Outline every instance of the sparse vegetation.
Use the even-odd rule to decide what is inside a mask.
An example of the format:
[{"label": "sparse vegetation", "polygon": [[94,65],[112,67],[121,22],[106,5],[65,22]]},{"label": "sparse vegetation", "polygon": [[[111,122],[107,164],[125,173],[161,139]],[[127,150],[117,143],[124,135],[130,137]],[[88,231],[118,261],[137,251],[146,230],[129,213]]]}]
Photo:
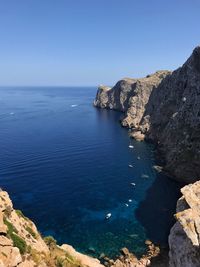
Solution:
[{"label": "sparse vegetation", "polygon": [[27,248],[27,244],[26,244],[25,240],[24,240],[16,234],[14,233],[13,232],[10,236],[13,242],[14,247],[17,247],[19,249],[21,254],[24,254],[25,253]]},{"label": "sparse vegetation", "polygon": [[18,232],[14,225],[10,222],[4,217],[4,224],[7,225],[8,229],[8,233],[7,231],[8,236],[12,239],[13,243],[14,246],[19,248],[21,254],[24,254],[26,251],[27,246],[25,241],[20,237],[17,234]]},{"label": "sparse vegetation", "polygon": [[44,237],[44,240],[47,245],[47,246],[52,247],[56,245],[57,241],[51,236],[46,236],[48,237]]},{"label": "sparse vegetation", "polygon": [[12,210],[12,207],[11,206],[7,206],[4,212],[5,216],[9,218],[11,214]]},{"label": "sparse vegetation", "polygon": [[14,233],[18,233],[18,232],[14,225],[10,222],[4,217],[3,221],[4,219],[4,223],[8,228],[8,233],[9,237],[14,231]]},{"label": "sparse vegetation", "polygon": [[59,257],[56,258],[56,267],[79,267],[82,265],[70,256],[66,255],[65,256]]},{"label": "sparse vegetation", "polygon": [[59,257],[56,259],[56,267],[63,267],[63,259]]},{"label": "sparse vegetation", "polygon": [[29,249],[29,253],[33,261],[38,265],[41,263],[42,259],[42,254],[40,253],[36,250],[30,247]]},{"label": "sparse vegetation", "polygon": [[6,253],[2,252],[0,253],[7,258],[8,257]]},{"label": "sparse vegetation", "polygon": [[22,212],[21,210],[15,210],[18,216],[24,218],[25,220],[29,220]]},{"label": "sparse vegetation", "polygon": [[29,231],[29,233],[33,238],[37,239],[37,235],[33,230],[31,227],[27,226],[26,225],[25,229],[28,233]]}]

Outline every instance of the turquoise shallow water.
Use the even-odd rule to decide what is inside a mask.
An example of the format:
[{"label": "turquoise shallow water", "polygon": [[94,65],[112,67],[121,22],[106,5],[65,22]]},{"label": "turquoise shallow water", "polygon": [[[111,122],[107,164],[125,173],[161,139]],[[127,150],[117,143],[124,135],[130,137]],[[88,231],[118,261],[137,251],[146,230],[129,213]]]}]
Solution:
[{"label": "turquoise shallow water", "polygon": [[[109,256],[117,255],[120,248],[125,246],[139,255],[145,251],[144,241],[148,238],[160,244],[166,245],[168,232],[173,222],[173,214],[178,196],[179,187],[175,182],[160,174],[156,173],[152,167],[155,163],[154,154],[154,148],[151,144],[136,142],[129,139],[126,129],[121,128],[119,122],[121,113],[113,111],[96,109],[91,105],[96,93],[96,88],[22,88],[0,88],[0,185],[10,193],[16,208],[20,209],[35,222],[43,235],[53,235],[59,243],[69,243],[82,252],[98,255],[104,253]],[[110,220],[105,220],[106,213],[112,213]],[[135,147],[132,149],[128,148],[131,143]],[[129,164],[133,164],[133,168],[128,168]],[[135,182],[136,186],[130,185]]]}]

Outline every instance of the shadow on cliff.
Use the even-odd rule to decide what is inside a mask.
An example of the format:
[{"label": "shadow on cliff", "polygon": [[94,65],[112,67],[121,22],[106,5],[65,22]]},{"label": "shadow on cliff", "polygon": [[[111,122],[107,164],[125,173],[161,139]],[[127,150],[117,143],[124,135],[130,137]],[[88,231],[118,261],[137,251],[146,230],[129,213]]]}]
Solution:
[{"label": "shadow on cliff", "polygon": [[159,243],[161,245],[166,245],[170,229],[175,221],[173,215],[175,212],[177,199],[180,197],[180,191],[181,185],[160,173],[158,173],[152,186],[147,190],[145,200],[141,201],[135,213],[137,219],[143,226],[146,230],[146,234],[148,238],[155,243]]}]

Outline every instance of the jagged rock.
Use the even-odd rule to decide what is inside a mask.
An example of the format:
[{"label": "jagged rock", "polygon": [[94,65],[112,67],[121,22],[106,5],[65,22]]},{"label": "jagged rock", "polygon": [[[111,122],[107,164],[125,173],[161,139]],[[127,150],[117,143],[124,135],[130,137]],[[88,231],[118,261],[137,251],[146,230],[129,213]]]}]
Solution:
[{"label": "jagged rock", "polygon": [[61,247],[62,249],[71,255],[71,257],[73,257],[76,261],[80,262],[81,266],[88,267],[103,267],[103,266],[98,259],[93,258],[89,256],[82,254],[76,251],[72,246],[65,244],[64,243]]},{"label": "jagged rock", "polygon": [[130,253],[128,249],[124,247],[124,248],[121,249],[121,251],[124,256],[128,256]]},{"label": "jagged rock", "polygon": [[15,267],[20,263],[22,262],[22,258],[20,252],[18,248],[10,246],[3,246],[5,247],[0,247],[0,266],[3,267]]},{"label": "jagged rock", "polygon": [[[18,267],[35,267],[35,262],[31,260],[29,261],[30,260],[25,260],[25,261],[19,264]],[[40,266],[42,267],[41,264]]]},{"label": "jagged rock", "polygon": [[12,240],[11,240],[3,235],[0,235],[0,246],[12,246],[13,244]]},{"label": "jagged rock", "polygon": [[97,96],[95,102],[94,100],[94,105],[97,106],[102,107],[100,108],[105,108],[107,107],[108,99],[108,92],[111,88],[109,87],[100,85],[98,88]]},{"label": "jagged rock", "polygon": [[139,131],[135,130],[137,131],[132,131],[130,134],[131,137],[138,141],[143,141],[145,139],[145,135],[140,131]]},{"label": "jagged rock", "polygon": [[170,73],[167,71],[159,71],[144,78],[138,79],[134,79],[126,78],[120,81],[112,88],[101,86],[98,89],[95,101],[94,100],[94,105],[98,107],[104,108],[108,108],[123,111],[121,112],[126,112],[126,116],[122,122],[122,125],[128,127],[137,127],[142,117],[145,110],[145,106],[148,101],[151,92],[154,87],[158,85],[165,76]]},{"label": "jagged rock", "polygon": [[12,210],[13,208],[12,201],[11,201],[7,192],[2,190],[1,188],[0,191],[0,211],[2,211],[2,212],[6,210],[8,207]]},{"label": "jagged rock", "polygon": [[152,245],[152,241],[148,240],[147,241],[146,239],[145,244],[149,246],[150,245]]},{"label": "jagged rock", "polygon": [[4,223],[3,220],[3,213],[4,212],[0,211],[0,234],[6,234],[7,232],[7,227]]},{"label": "jagged rock", "polygon": [[200,267],[200,211],[199,207],[200,197],[200,181],[197,182],[186,186],[181,189],[183,196],[179,200],[177,204],[177,212],[175,216],[177,221],[170,231],[169,241],[170,253],[169,252],[170,260],[170,267]]}]

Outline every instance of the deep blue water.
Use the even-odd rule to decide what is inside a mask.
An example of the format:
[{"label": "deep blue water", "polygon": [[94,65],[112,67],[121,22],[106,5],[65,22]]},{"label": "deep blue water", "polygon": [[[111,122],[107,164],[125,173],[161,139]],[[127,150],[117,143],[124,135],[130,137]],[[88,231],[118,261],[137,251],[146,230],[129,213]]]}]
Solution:
[{"label": "deep blue water", "polygon": [[[42,235],[53,235],[59,243],[69,243],[82,252],[90,253],[89,249],[94,247],[96,257],[102,252],[110,256],[117,254],[120,248],[125,246],[139,255],[145,251],[144,241],[148,238],[160,244],[166,244],[168,231],[173,221],[173,215],[178,194],[179,186],[173,181],[156,172],[151,168],[155,163],[153,146],[143,142],[136,142],[129,139],[126,129],[121,128],[119,122],[121,113],[113,111],[96,109],[92,105],[96,92],[96,88],[44,88],[0,88],[0,186],[9,192],[16,208],[21,210],[36,223]],[[112,216],[109,220],[105,220],[105,214],[111,212]],[[134,149],[127,148],[130,143],[134,145]],[[133,164],[134,168],[129,168],[127,164]],[[137,183],[132,187],[131,182]],[[128,202],[129,198],[133,202]],[[128,208],[124,203],[128,203]]]}]

